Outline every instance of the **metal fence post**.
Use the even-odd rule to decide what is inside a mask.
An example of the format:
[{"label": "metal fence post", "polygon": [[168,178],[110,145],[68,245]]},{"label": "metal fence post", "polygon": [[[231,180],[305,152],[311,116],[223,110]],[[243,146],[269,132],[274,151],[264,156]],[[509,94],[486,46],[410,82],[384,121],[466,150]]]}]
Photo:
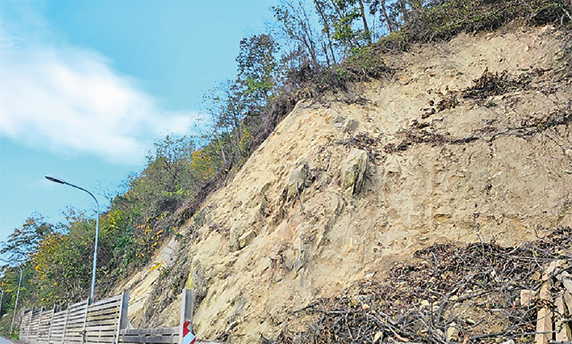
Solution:
[{"label": "metal fence post", "polygon": [[179,335],[179,344],[195,344],[195,337],[192,331],[192,321],[194,305],[194,294],[193,290],[188,289],[184,289],[182,295],[182,299],[180,316]]},{"label": "metal fence post", "polygon": [[117,331],[114,343],[118,344],[121,334],[121,330],[126,329],[128,326],[128,313],[129,293],[125,291],[121,294],[121,304],[119,312],[118,322],[117,327]]}]

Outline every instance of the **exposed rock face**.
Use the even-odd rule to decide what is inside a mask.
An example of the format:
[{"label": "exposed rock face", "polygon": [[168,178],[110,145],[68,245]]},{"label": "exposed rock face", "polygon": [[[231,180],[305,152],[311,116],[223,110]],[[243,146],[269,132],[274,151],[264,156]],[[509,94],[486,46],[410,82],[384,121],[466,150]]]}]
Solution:
[{"label": "exposed rock face", "polygon": [[364,176],[366,172],[368,159],[367,152],[363,151],[364,150],[354,149],[350,154],[344,163],[341,171],[342,177],[342,188],[351,194],[357,194],[361,189],[363,184]]},{"label": "exposed rock face", "polygon": [[[229,340],[238,343],[257,343],[261,337],[270,338],[279,334],[281,321],[316,297],[334,295],[355,281],[368,276],[383,278],[388,264],[434,242],[493,240],[500,244],[514,245],[533,237],[536,226],[572,225],[572,131],[563,119],[572,93],[572,87],[554,73],[561,65],[559,33],[547,27],[458,37],[451,42],[423,47],[387,60],[397,70],[392,79],[356,86],[353,91],[368,102],[348,105],[332,96],[324,102],[302,101],[258,149],[229,184],[211,197],[202,211],[207,219],[201,228],[189,225],[183,231],[194,239],[183,250],[194,261],[200,261],[205,294],[195,313],[194,326],[199,338],[215,338],[229,332]],[[505,71],[514,77],[530,72],[531,83],[483,98],[463,98],[461,91],[473,86],[486,69],[493,73]],[[289,199],[297,199],[300,192],[303,209],[297,202],[284,202],[285,189]],[[169,313],[157,316],[168,320]],[[546,72],[536,74],[534,67]]]}]

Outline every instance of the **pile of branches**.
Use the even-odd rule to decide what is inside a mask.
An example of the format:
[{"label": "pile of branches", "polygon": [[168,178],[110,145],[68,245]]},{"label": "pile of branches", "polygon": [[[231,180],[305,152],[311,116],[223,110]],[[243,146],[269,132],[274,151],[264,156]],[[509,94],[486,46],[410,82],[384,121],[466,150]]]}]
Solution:
[{"label": "pile of branches", "polygon": [[416,144],[426,143],[435,146],[447,144],[459,145],[460,144],[466,144],[478,140],[478,138],[473,136],[462,138],[453,137],[448,133],[444,135],[429,132],[425,130],[418,130],[415,128],[411,128],[411,129],[398,132],[399,135],[404,137],[401,142],[397,144],[393,143],[389,143],[384,146],[384,152],[388,154],[405,151],[413,145]]},{"label": "pile of branches", "polygon": [[536,68],[531,72],[522,74],[518,76],[511,76],[507,71],[491,73],[487,67],[479,79],[473,80],[474,84],[473,86],[463,91],[463,98],[485,99],[491,96],[501,95],[518,89],[522,89],[529,85],[534,76],[542,76],[547,70]]},{"label": "pile of branches", "polygon": [[296,312],[296,318],[306,316],[313,319],[304,332],[293,332],[289,330],[287,324],[276,343],[388,343],[403,342],[443,343],[450,341],[469,343],[493,342],[512,339],[516,342],[531,342],[534,338],[537,310],[545,305],[539,302],[521,306],[519,296],[521,290],[538,290],[542,286],[541,274],[549,262],[558,259],[566,260],[572,267],[572,228],[564,227],[553,230],[540,229],[544,237],[517,247],[503,247],[496,244],[480,242],[466,245],[436,244],[416,252],[412,261],[398,264],[389,270],[387,280],[383,282],[368,280],[360,281],[336,297],[318,299],[303,309]]}]

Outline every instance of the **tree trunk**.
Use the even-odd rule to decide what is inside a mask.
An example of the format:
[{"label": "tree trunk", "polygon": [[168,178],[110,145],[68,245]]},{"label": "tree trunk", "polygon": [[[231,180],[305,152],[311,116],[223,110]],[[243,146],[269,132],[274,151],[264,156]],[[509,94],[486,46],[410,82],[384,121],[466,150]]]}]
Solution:
[{"label": "tree trunk", "polygon": [[327,41],[327,49],[325,46],[324,49],[328,65],[329,66],[330,64],[328,59],[328,55],[327,51],[329,47],[329,49],[333,64],[336,64],[335,54],[334,53],[332,43],[330,25],[328,20],[327,19],[324,9],[324,4],[319,2],[319,0],[314,0],[316,10],[321,18],[323,22],[324,28],[324,32],[326,33]]},{"label": "tree trunk", "polygon": [[364,29],[364,31],[367,36],[367,40],[368,44],[372,44],[372,39],[371,37],[372,35],[369,29],[366,16],[364,7],[363,0],[359,0],[360,11],[363,23]]},{"label": "tree trunk", "polygon": [[385,5],[385,0],[380,0],[380,9],[388,28],[389,32],[389,33],[394,32],[396,28],[395,29],[394,24],[392,20],[389,16]]}]

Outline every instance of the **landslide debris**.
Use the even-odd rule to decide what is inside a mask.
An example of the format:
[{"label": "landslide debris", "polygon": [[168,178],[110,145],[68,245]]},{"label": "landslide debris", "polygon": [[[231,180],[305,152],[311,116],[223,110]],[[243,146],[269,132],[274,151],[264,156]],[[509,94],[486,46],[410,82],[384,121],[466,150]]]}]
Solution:
[{"label": "landslide debris", "polygon": [[[544,284],[550,283],[549,294],[556,294],[565,289],[560,281],[553,283],[549,280],[557,274],[564,275],[572,271],[572,227],[563,227],[552,230],[539,229],[537,239],[515,247],[504,247],[491,242],[480,242],[468,244],[436,244],[415,252],[412,261],[399,262],[389,269],[383,283],[371,278],[358,281],[337,296],[315,299],[307,306],[291,313],[275,343],[382,343],[405,342],[440,343],[450,342],[477,343],[496,343],[513,339],[516,343],[534,342],[539,312],[546,307],[567,325],[572,313],[571,304],[559,311],[554,302],[547,301],[537,295]],[[305,330],[296,332],[289,329],[300,323],[310,323]],[[552,339],[561,328],[554,328],[547,338]]]}]

